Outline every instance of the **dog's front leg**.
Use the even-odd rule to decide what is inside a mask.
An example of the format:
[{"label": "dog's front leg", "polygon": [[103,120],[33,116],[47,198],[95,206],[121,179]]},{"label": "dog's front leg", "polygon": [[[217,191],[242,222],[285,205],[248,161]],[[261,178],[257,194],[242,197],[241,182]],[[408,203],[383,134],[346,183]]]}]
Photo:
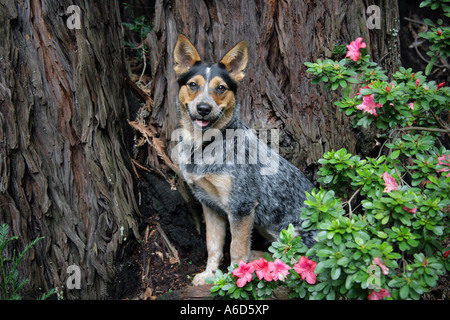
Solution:
[{"label": "dog's front leg", "polygon": [[242,261],[247,262],[250,254],[251,242],[251,235],[253,227],[254,219],[254,209],[248,215],[244,216],[238,216],[230,214],[229,217],[230,227],[232,238],[230,250],[231,262],[231,266]]},{"label": "dog's front leg", "polygon": [[206,269],[203,273],[198,274],[194,277],[193,284],[196,286],[205,284],[205,279],[210,277],[214,277],[215,272],[218,268],[223,255],[223,249],[226,232],[226,219],[208,207],[203,204],[203,209],[206,226],[206,232],[207,248],[208,256]]}]

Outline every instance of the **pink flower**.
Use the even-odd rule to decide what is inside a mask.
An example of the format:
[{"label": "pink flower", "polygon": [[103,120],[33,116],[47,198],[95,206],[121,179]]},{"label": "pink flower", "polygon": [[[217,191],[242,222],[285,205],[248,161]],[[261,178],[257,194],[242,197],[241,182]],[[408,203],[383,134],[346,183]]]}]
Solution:
[{"label": "pink flower", "polygon": [[[364,87],[358,89],[358,93],[355,94],[358,95],[359,95],[361,90],[363,89],[367,89],[371,87],[367,86],[364,86]],[[370,84],[372,84],[371,82]]]},{"label": "pink flower", "polygon": [[385,289],[381,288],[378,292],[374,290],[372,290],[370,294],[368,296],[368,300],[383,300],[384,297],[389,297],[391,296],[389,291]]},{"label": "pink flower", "polygon": [[239,278],[237,282],[238,287],[244,287],[246,283],[251,281],[252,280],[254,268],[252,263],[250,263],[246,264],[243,260],[239,263],[239,267],[234,270],[233,269],[232,275]]},{"label": "pink flower", "polygon": [[404,206],[401,208],[405,211],[410,212],[408,213],[415,214],[417,211],[417,206],[416,206],[412,209],[409,208],[405,206]]},{"label": "pink flower", "polygon": [[[444,169],[437,170],[437,172],[445,172],[450,171],[450,155],[447,159],[447,154],[446,156],[445,154],[440,157],[438,157],[438,165],[442,165],[449,166],[446,168],[442,168]],[[450,176],[450,172],[449,175],[448,173],[446,177],[448,177]]]},{"label": "pink flower", "polygon": [[443,83],[439,83],[437,86],[437,90],[438,90],[444,86],[445,84],[445,82],[441,82]]},{"label": "pink flower", "polygon": [[362,42],[363,38],[359,37],[356,40],[351,42],[350,45],[347,45],[348,51],[346,55],[346,58],[349,57],[354,61],[355,61],[359,60],[360,56],[360,51],[359,53],[360,48],[366,48],[366,43]]},{"label": "pink flower", "polygon": [[275,281],[277,280],[284,281],[286,277],[289,273],[288,271],[291,267],[284,263],[279,259],[276,259],[273,263],[272,277]]},{"label": "pink flower", "polygon": [[374,259],[372,263],[375,265],[376,265],[380,266],[382,270],[384,275],[388,275],[389,271],[389,268],[384,264],[380,261],[379,257],[378,257],[374,258]]},{"label": "pink flower", "polygon": [[420,83],[420,79],[417,79],[416,82],[416,87],[419,87]]},{"label": "pink flower", "polygon": [[262,259],[253,261],[253,266],[256,271],[256,275],[257,275],[259,280],[262,280],[263,278],[267,281],[272,281],[274,277],[273,272],[275,269],[274,263],[273,262],[269,262],[263,258]]},{"label": "pink flower", "polygon": [[450,250],[447,250],[444,254],[444,258],[447,259],[450,253]]},{"label": "pink flower", "polygon": [[389,192],[390,192],[394,190],[398,190],[398,184],[396,183],[394,178],[390,176],[386,171],[382,176],[382,177],[384,181],[385,189],[382,191],[386,193]]},{"label": "pink flower", "polygon": [[316,282],[316,274],[314,273],[317,263],[314,261],[303,256],[299,258],[299,262],[293,266],[294,270],[299,274],[302,280],[306,280],[309,284],[315,284]]},{"label": "pink flower", "polygon": [[408,103],[409,108],[412,110],[414,110],[414,103],[416,102],[410,102],[412,103]]},{"label": "pink flower", "polygon": [[385,92],[390,92],[391,88],[393,89],[395,87],[394,82],[391,82],[391,86],[389,87],[390,86],[386,86],[385,90],[387,91]]},{"label": "pink flower", "polygon": [[374,96],[374,94],[370,94],[372,95],[367,95],[363,96],[363,103],[357,106],[357,109],[362,110],[375,116],[378,116],[376,110],[377,108],[381,108],[383,106],[379,103],[375,103],[373,100]]}]

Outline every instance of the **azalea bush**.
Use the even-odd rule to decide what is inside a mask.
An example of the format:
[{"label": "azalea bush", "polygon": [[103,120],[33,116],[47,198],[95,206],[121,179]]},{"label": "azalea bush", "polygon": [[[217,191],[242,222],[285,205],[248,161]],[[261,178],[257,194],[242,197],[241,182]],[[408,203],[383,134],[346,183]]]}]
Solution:
[{"label": "azalea bush", "polygon": [[327,60],[305,63],[309,72],[315,75],[313,82],[332,90],[340,90],[342,98],[334,104],[351,119],[354,128],[374,126],[379,130],[380,148],[376,157],[363,157],[349,153],[346,149],[327,152],[319,162],[322,166],[319,171],[321,187],[307,194],[306,206],[300,216],[305,221],[301,227],[305,230],[317,230],[316,244],[308,249],[295,234],[293,226],[281,231],[279,239],[270,246],[269,253],[262,259],[229,267],[229,273],[217,272],[211,294],[238,299],[263,299],[271,296],[278,286],[289,287],[292,298],[315,299],[418,299],[438,285],[439,277],[445,276],[450,269],[449,247],[450,177],[450,152],[444,144],[450,132],[446,118],[450,110],[450,90],[445,84],[427,80],[423,73],[401,68],[390,77],[366,53],[364,39],[358,38],[349,45],[346,56],[339,61]]},{"label": "azalea bush", "polygon": [[[447,60],[450,55],[450,27],[444,24],[444,19],[439,19],[435,22],[425,18],[424,23],[429,27],[428,31],[419,33],[419,36],[427,40],[432,44],[426,55],[430,56],[430,60],[424,72],[428,75],[436,62],[440,59]],[[444,17],[449,18],[450,16],[450,5],[448,0],[426,0],[421,2],[420,7],[429,7],[433,10],[441,10]]]}]

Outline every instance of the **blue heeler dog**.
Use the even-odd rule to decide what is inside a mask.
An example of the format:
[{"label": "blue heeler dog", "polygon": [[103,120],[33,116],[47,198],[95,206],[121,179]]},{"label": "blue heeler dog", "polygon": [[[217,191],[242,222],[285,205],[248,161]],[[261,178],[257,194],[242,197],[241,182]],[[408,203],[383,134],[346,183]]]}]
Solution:
[{"label": "blue heeler dog", "polygon": [[302,230],[299,215],[306,199],[305,191],[311,191],[314,187],[301,171],[280,156],[259,139],[240,119],[240,106],[236,95],[238,83],[244,78],[248,59],[247,43],[243,41],[234,46],[217,64],[207,64],[203,63],[196,49],[185,36],[179,35],[174,51],[175,69],[178,78],[179,90],[177,102],[180,129],[176,130],[176,140],[172,134],[172,140],[180,141],[171,154],[173,159],[179,164],[183,177],[202,206],[205,220],[208,257],[206,270],[194,277],[193,285],[201,285],[207,277],[213,277],[223,255],[223,248],[228,220],[232,237],[230,252],[232,264],[248,260],[250,253],[251,234],[254,226],[263,235],[270,240],[276,239],[280,231],[292,223],[305,244],[310,248],[314,243],[315,232],[306,232]]}]

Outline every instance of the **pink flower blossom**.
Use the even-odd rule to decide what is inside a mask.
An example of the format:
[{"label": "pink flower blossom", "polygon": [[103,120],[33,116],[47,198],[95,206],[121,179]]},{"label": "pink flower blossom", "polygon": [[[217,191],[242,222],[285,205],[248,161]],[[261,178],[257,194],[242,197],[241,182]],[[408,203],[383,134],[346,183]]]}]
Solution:
[{"label": "pink flower blossom", "polygon": [[277,280],[284,281],[286,277],[289,273],[288,271],[291,267],[284,263],[279,259],[276,259],[273,263],[273,269],[272,274],[273,280]]},{"label": "pink flower blossom", "polygon": [[259,280],[262,280],[263,278],[267,281],[272,281],[274,277],[273,272],[275,268],[274,264],[273,262],[269,262],[263,258],[262,259],[253,261],[253,266],[255,270]]},{"label": "pink flower blossom", "polygon": [[362,110],[375,116],[378,116],[376,110],[377,108],[381,108],[383,106],[379,103],[375,103],[373,100],[374,96],[374,94],[370,94],[372,95],[367,95],[363,96],[363,103],[357,106],[357,109]]},{"label": "pink flower blossom", "polygon": [[243,260],[239,263],[239,267],[232,271],[232,275],[238,278],[237,283],[238,287],[244,287],[246,283],[251,281],[252,280],[254,268],[252,263],[250,263],[246,264]]},{"label": "pink flower blossom", "polygon": [[447,250],[444,254],[444,258],[447,259],[450,254],[450,250]]},{"label": "pink flower blossom", "polygon": [[382,175],[382,177],[384,181],[385,189],[382,191],[386,193],[389,192],[390,192],[394,190],[398,190],[398,185],[395,181],[395,179],[386,172]]},{"label": "pink flower blossom", "polygon": [[[363,89],[367,89],[371,87],[367,86],[364,86],[364,87],[358,89],[358,93],[354,94],[356,95],[360,95],[360,91]],[[371,82],[370,85],[372,84]]]},{"label": "pink flower blossom", "polygon": [[414,103],[416,102],[410,102],[412,103],[408,103],[409,108],[412,110],[414,110]]},{"label": "pink flower blossom", "polygon": [[[438,165],[444,165],[449,167],[447,167],[436,171],[439,172],[445,172],[450,171],[450,155],[447,159],[447,154],[446,156],[445,154],[440,157],[438,157]],[[449,175],[448,173],[446,177],[448,177],[450,176],[450,172]]]},{"label": "pink flower blossom", "polygon": [[443,83],[439,83],[437,86],[437,90],[438,90],[444,86],[445,86],[445,82],[441,82]]},{"label": "pink flower blossom", "polygon": [[417,79],[416,82],[416,87],[419,87],[420,83],[420,79]]},{"label": "pink flower blossom", "polygon": [[380,266],[382,270],[384,275],[388,275],[389,271],[389,268],[384,264],[380,261],[379,257],[378,257],[374,258],[374,259],[372,263],[375,265],[376,265]]},{"label": "pink flower blossom", "polygon": [[360,48],[366,48],[366,43],[362,42],[363,38],[359,37],[356,40],[351,42],[350,45],[347,45],[348,51],[346,55],[346,58],[349,57],[354,61],[355,61],[359,60],[360,56],[360,51],[359,53]]},{"label": "pink flower blossom", "polygon": [[299,262],[293,266],[294,270],[299,274],[302,280],[306,280],[309,284],[315,284],[316,282],[316,274],[314,273],[317,263],[314,261],[303,256],[299,258]]},{"label": "pink flower blossom", "polygon": [[412,214],[415,214],[417,211],[417,206],[416,206],[412,209],[409,208],[405,206],[402,207],[403,210]]},{"label": "pink flower blossom", "polygon": [[383,300],[384,297],[389,297],[391,296],[389,291],[385,289],[381,288],[378,292],[374,290],[372,290],[370,294],[368,296],[368,300]]}]

